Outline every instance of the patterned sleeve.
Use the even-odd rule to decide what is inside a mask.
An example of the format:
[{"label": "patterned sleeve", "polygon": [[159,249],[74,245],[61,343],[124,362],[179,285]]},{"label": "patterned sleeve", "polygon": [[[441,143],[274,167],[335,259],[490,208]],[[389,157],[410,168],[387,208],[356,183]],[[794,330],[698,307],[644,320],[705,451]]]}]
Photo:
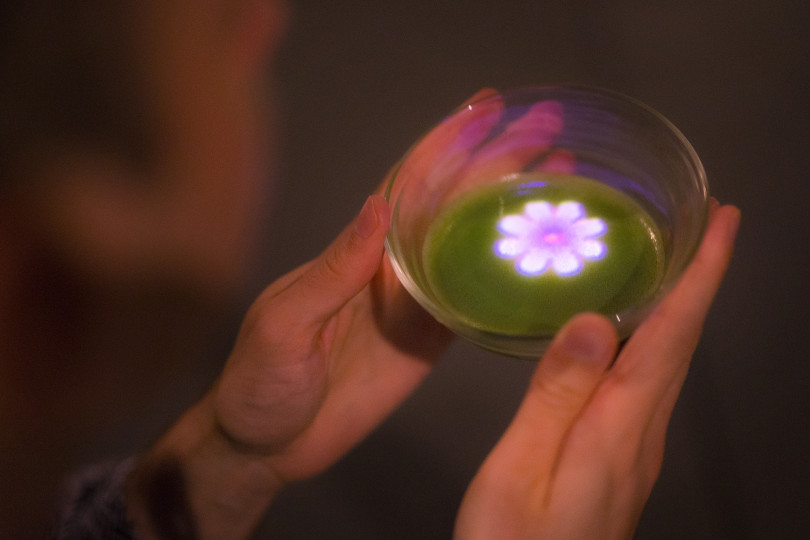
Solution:
[{"label": "patterned sleeve", "polygon": [[69,479],[65,487],[64,496],[59,508],[53,538],[60,540],[94,540],[98,539],[111,540],[134,540],[132,526],[127,517],[123,496],[124,483],[136,460],[131,457],[123,460],[107,462],[88,467]]}]

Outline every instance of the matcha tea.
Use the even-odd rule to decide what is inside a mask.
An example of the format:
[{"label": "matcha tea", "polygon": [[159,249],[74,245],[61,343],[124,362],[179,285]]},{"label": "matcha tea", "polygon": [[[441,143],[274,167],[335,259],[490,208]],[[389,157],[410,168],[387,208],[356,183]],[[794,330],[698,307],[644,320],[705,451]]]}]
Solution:
[{"label": "matcha tea", "polygon": [[659,285],[664,263],[659,231],[651,218],[637,203],[621,192],[588,178],[561,174],[526,174],[467,193],[443,210],[428,230],[423,253],[426,277],[436,299],[459,318],[480,330],[509,335],[533,335],[553,333],[574,314],[589,310],[610,316],[646,298]]}]

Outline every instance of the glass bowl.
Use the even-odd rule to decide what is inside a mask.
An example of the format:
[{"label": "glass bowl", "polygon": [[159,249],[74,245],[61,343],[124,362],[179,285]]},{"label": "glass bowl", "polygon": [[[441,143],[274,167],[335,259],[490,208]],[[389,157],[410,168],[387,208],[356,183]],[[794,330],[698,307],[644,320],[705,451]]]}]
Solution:
[{"label": "glass bowl", "polygon": [[562,324],[578,312],[602,313],[614,323],[621,339],[626,339],[680,277],[696,250],[707,223],[709,195],[705,172],[695,152],[683,135],[659,113],[635,100],[608,90],[581,86],[551,86],[520,89],[494,94],[460,107],[420,138],[395,166],[387,182],[386,197],[392,207],[392,221],[385,248],[402,285],[438,321],[475,344],[503,354],[538,358]]}]

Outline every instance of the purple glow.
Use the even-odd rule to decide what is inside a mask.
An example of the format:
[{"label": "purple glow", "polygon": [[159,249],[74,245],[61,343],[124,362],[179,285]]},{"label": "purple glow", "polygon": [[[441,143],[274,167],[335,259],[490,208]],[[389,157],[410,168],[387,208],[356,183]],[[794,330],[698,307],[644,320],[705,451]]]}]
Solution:
[{"label": "purple glow", "polygon": [[538,276],[549,270],[553,270],[558,276],[570,276],[578,273],[583,269],[585,260],[597,260],[603,257],[607,250],[605,244],[595,239],[607,232],[607,226],[603,220],[596,218],[587,218],[584,206],[580,203],[572,201],[561,202],[557,207],[546,201],[528,202],[523,209],[523,214],[505,216],[498,221],[497,229],[506,236],[495,243],[495,251],[498,256],[507,259],[515,259],[516,271],[527,276]]}]

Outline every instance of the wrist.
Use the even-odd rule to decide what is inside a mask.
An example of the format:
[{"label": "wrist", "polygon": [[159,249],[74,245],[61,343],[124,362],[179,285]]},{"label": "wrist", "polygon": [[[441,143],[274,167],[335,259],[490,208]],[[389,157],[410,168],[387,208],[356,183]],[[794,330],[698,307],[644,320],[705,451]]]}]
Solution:
[{"label": "wrist", "polygon": [[175,537],[204,538],[243,538],[249,536],[283,485],[264,456],[243,452],[230,442],[217,425],[210,394],[187,412],[139,461],[128,481],[125,494],[125,500],[138,537],[149,538]]}]

